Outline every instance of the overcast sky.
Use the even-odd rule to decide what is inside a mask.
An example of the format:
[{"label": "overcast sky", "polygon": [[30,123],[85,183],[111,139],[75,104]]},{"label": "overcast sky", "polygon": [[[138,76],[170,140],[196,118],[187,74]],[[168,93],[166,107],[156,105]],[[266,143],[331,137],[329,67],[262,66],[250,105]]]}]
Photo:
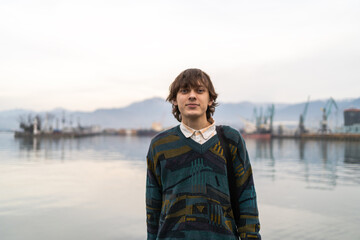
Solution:
[{"label": "overcast sky", "polygon": [[221,102],[238,102],[243,101],[292,103],[306,101],[308,94],[313,99],[326,99],[331,96],[337,99],[360,97],[360,0],[288,1],[249,0],[225,1],[183,1],[166,0],[162,1],[110,1],[72,0],[66,1],[38,0],[1,0],[0,5],[0,110],[19,108],[45,110],[62,107],[72,110],[90,111],[95,109],[120,107],[152,97],[167,97],[169,85],[182,70],[192,67],[200,68],[211,76]]}]

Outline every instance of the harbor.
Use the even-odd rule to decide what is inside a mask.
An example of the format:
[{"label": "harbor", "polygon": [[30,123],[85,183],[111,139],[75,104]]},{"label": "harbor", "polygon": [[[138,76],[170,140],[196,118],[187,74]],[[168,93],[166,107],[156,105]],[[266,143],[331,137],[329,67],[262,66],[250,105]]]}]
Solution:
[{"label": "harbor", "polygon": [[305,127],[305,119],[307,114],[307,110],[310,102],[310,98],[308,98],[303,111],[300,115],[298,125],[296,128],[289,129],[281,124],[277,124],[277,129],[275,129],[273,121],[275,113],[275,109],[273,104],[269,106],[264,114],[260,110],[260,114],[257,114],[257,109],[254,109],[254,115],[255,121],[250,121],[242,118],[245,127],[239,130],[245,138],[264,139],[278,138],[279,139],[283,138],[290,139],[304,139],[327,140],[341,140],[360,141],[360,109],[354,108],[348,108],[343,111],[344,122],[344,126],[338,127],[331,129],[328,123],[328,119],[332,111],[332,108],[338,108],[335,101],[332,97],[326,102],[325,106],[321,108],[322,114],[322,118],[319,122],[319,128],[310,130]]},{"label": "harbor", "polygon": [[[0,197],[1,208],[0,222],[5,223],[5,230],[1,233],[7,239],[23,239],[36,232],[36,237],[29,239],[72,239],[85,238],[90,240],[115,238],[135,240],[146,239],[146,219],[144,195],[146,178],[146,157],[150,141],[153,136],[164,130],[163,121],[153,121],[149,128],[141,127],[103,127],[97,121],[93,124],[65,113],[55,117],[47,113],[19,117],[19,127],[22,131],[0,132],[0,158],[5,159],[1,163],[0,184],[5,193]],[[321,118],[317,119],[317,127],[309,126],[307,110],[310,104],[308,99],[296,125],[277,121],[275,103],[265,106],[265,112],[259,107],[253,110],[253,119],[241,117],[243,128],[238,128],[246,140],[246,144],[256,183],[256,190],[262,227],[261,231],[262,237],[271,240],[286,238],[291,239],[355,239],[360,233],[356,227],[359,222],[354,212],[359,209],[360,161],[359,142],[360,109],[353,107],[346,108],[341,112],[344,122],[339,126],[331,122],[332,108],[336,108],[336,102],[330,99],[321,110]],[[338,225],[342,231],[329,231],[328,226]],[[345,198],[345,208],[334,208],[333,206],[343,203]],[[16,231],[18,224],[24,226],[22,231]],[[314,230],[312,226],[317,226],[318,222],[323,223]]]},{"label": "harbor", "polygon": [[128,136],[153,136],[164,130],[161,124],[157,122],[153,122],[150,128],[131,129],[121,128],[122,129],[110,128],[102,129],[100,125],[81,126],[79,118],[78,121],[77,126],[73,126],[72,119],[67,120],[63,112],[60,126],[59,119],[55,118],[55,128],[53,125],[54,116],[46,113],[44,118],[40,115],[35,115],[33,118],[31,115],[27,116],[19,116],[20,122],[19,127],[23,131],[14,131],[14,138],[31,138],[33,137],[38,138],[72,138],[89,137],[103,135]]}]

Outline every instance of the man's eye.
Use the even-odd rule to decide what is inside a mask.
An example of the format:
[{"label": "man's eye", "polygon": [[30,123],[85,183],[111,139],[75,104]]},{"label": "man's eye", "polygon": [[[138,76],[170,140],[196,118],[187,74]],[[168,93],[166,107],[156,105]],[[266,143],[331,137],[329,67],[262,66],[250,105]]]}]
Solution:
[{"label": "man's eye", "polygon": [[180,92],[183,93],[187,93],[189,91],[186,89],[180,89]]},{"label": "man's eye", "polygon": [[200,88],[200,89],[197,90],[198,93],[202,93],[206,90]]}]

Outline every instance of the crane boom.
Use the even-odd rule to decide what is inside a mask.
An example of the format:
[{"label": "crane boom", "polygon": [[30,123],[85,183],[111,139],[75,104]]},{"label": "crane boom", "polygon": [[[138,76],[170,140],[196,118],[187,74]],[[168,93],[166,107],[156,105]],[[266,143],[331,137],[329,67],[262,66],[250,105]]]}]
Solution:
[{"label": "crane boom", "polygon": [[338,111],[338,107],[335,101],[331,96],[326,105],[326,116],[328,117],[331,113],[331,109],[333,105],[335,106]]},{"label": "crane boom", "polygon": [[303,115],[303,119],[305,122],[305,118],[307,113],[308,106],[310,101],[310,96],[308,96],[308,99],[303,112],[302,117]]}]

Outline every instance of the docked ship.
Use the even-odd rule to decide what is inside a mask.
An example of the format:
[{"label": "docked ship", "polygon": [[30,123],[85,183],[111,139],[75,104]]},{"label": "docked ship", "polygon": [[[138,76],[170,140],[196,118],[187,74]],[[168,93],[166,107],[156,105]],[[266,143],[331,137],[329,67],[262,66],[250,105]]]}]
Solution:
[{"label": "docked ship", "polygon": [[149,129],[142,129],[136,130],[136,135],[139,136],[154,136],[159,133],[163,130],[161,123],[157,122],[153,122],[151,128]]},{"label": "docked ship", "polygon": [[260,109],[260,114],[257,114],[257,110],[255,107],[254,110],[255,123],[242,118],[241,119],[244,124],[244,128],[240,129],[240,132],[244,138],[263,139],[269,139],[272,137],[273,125],[273,119],[275,108],[274,109],[274,104],[273,104],[267,108],[267,112],[263,115],[262,113],[262,109]]},{"label": "docked ship", "polygon": [[20,127],[23,131],[15,131],[14,136],[17,137],[45,137],[49,138],[76,137],[82,137],[98,135],[102,133],[101,127],[97,125],[89,126],[81,126],[78,121],[78,126],[72,128],[72,121],[70,120],[68,125],[65,125],[65,119],[63,116],[62,122],[62,126],[61,130],[58,126],[59,124],[58,118],[56,122],[56,126],[54,129],[50,120],[51,119],[50,115],[46,114],[44,122],[41,116],[37,115],[34,117],[28,116],[27,120],[24,118],[20,117]]}]

